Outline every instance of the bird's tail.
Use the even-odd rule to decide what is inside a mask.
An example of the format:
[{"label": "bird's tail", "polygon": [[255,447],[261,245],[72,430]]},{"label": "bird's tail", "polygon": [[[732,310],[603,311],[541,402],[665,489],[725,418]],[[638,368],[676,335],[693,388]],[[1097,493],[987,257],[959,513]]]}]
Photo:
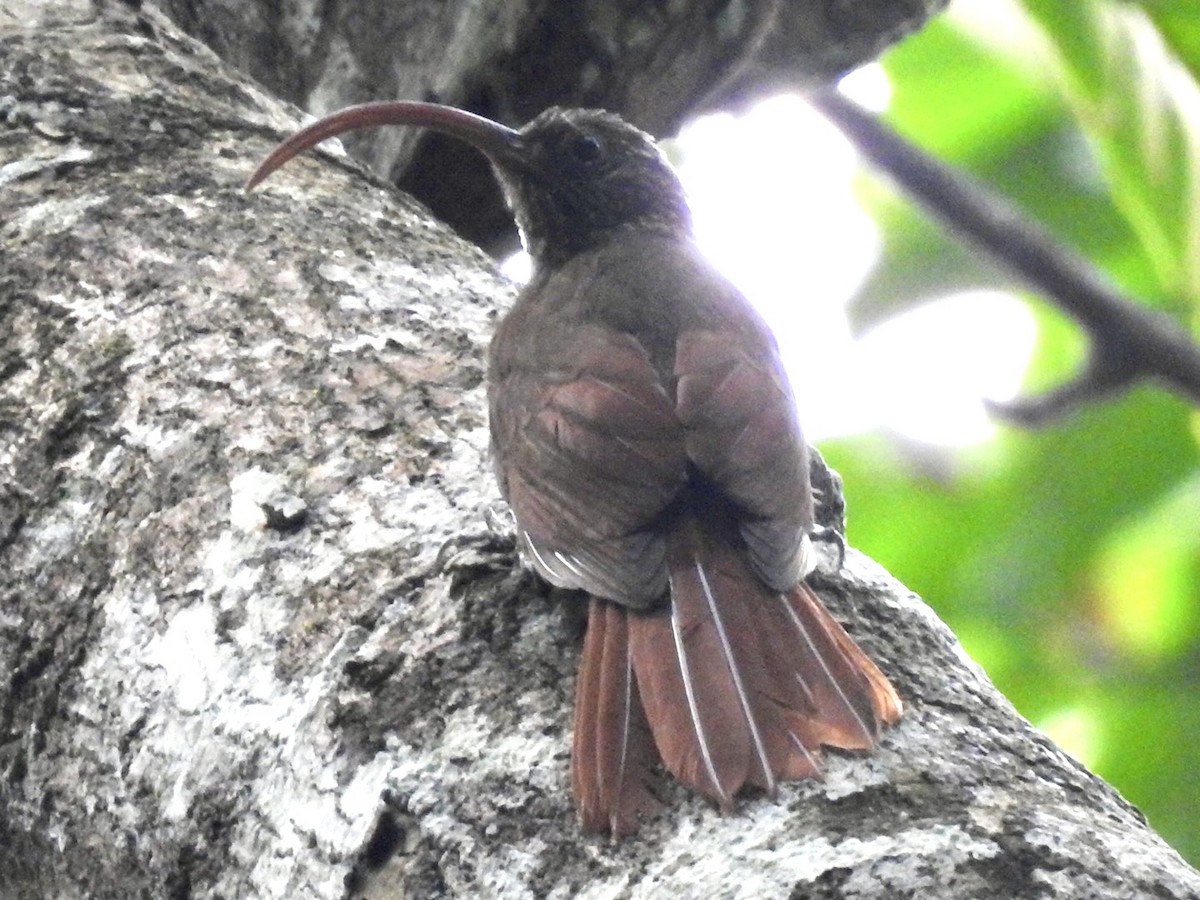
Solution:
[{"label": "bird's tail", "polygon": [[783,595],[759,581],[738,547],[689,517],[668,538],[671,602],[668,609],[649,614],[630,611],[610,601],[593,598],[577,687],[572,772],[574,790],[584,827],[622,834],[634,830],[639,815],[655,806],[648,787],[654,763],[660,760],[678,780],[729,810],[739,788],[749,784],[773,793],[777,782],[813,776],[820,771],[821,746],[863,750],[873,748],[882,725],[897,722],[903,707],[889,681],[829,614],[815,594],[803,583]]}]

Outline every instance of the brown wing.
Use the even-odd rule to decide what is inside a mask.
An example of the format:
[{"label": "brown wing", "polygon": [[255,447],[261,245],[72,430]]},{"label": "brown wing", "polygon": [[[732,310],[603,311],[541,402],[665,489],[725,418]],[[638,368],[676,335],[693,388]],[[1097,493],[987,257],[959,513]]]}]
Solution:
[{"label": "brown wing", "polygon": [[687,471],[683,431],[667,393],[641,344],[630,335],[584,324],[562,335],[548,364],[537,373],[517,367],[494,385],[492,408],[493,443],[502,489],[516,516],[527,555],[542,575],[552,582],[635,606],[648,606],[660,597],[667,586],[663,537],[648,528],[686,485]]},{"label": "brown wing", "polygon": [[677,414],[686,431],[686,451],[696,470],[739,510],[739,530],[748,547],[754,567],[768,585],[778,590],[789,590],[810,568],[808,533],[813,521],[807,452],[797,420],[793,398],[773,344],[747,338],[746,330],[696,329],[681,334],[676,349]]}]

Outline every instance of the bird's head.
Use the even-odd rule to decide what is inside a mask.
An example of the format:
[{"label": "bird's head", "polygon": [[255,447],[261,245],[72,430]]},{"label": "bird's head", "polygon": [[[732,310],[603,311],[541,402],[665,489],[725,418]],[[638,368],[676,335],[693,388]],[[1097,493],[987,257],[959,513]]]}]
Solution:
[{"label": "bird's head", "polygon": [[385,125],[411,125],[434,129],[475,146],[489,159],[501,183],[526,247],[538,267],[553,267],[624,232],[637,229],[671,233],[690,233],[690,214],[679,179],[653,139],[616,115],[599,110],[550,108],[518,130],[456,108],[421,102],[393,101],[346,108],[309,125],[283,142],[266,158],[246,184],[250,189],[295,155],[325,139],[358,128]]}]

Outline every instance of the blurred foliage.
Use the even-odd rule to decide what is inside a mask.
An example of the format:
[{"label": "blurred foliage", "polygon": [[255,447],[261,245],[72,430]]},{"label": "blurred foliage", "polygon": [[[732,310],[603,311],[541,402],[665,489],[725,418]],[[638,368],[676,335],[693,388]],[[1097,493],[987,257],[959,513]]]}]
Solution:
[{"label": "blurred foliage", "polygon": [[[969,449],[930,448],[879,435],[823,444],[822,450],[845,478],[852,542],[884,564],[936,608],[1015,706],[1143,810],[1155,828],[1194,864],[1200,864],[1200,533],[1200,416],[1182,400],[1148,385],[1039,432],[1004,429],[995,441]],[[1200,327],[1200,4],[1191,0],[965,0],[883,59],[894,89],[888,119],[912,140],[1005,194],[1141,302],[1161,308],[1195,333]],[[918,303],[972,286],[1018,287],[974,250],[955,243],[882,183],[868,179],[863,191],[885,237],[881,262],[852,306],[852,320],[859,331]],[[1026,389],[1033,391],[1069,376],[1086,351],[1078,328],[1035,297],[1028,296],[1041,330]],[[972,9],[986,13],[986,25],[972,19]]]}]

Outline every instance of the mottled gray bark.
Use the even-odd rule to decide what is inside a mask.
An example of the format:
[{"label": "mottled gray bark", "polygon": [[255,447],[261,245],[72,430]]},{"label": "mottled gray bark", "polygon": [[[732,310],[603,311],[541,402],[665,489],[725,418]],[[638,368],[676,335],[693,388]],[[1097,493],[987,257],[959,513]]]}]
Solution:
[{"label": "mottled gray bark", "polygon": [[[658,136],[672,136],[686,117],[698,110],[735,107],[767,93],[822,83],[869,59],[947,4],[947,0],[647,0],[475,0],[468,2],[369,0],[163,0],[163,7],[186,29],[281,96],[318,115],[355,102],[398,98],[434,100],[464,107],[512,125],[522,124],[550,105],[607,107]],[[515,233],[486,165],[473,151],[445,138],[410,129],[382,129],[347,137],[349,151],[412,193],[468,238],[500,253],[515,246]]]},{"label": "mottled gray bark", "polygon": [[623,844],[578,834],[569,798],[567,763],[576,636],[553,599],[516,565],[505,527],[484,524],[497,499],[486,461],[482,358],[492,323],[513,292],[484,259],[403,196],[329,155],[298,160],[254,195],[239,184],[289,121],[282,108],[152,12],[63,1],[0,6],[0,665],[0,898],[656,897],[1200,897],[1200,877],[1148,829],[1138,813],[1019,718],[922,603],[857,552],[816,587],[894,681],[909,711],[872,757],[830,756],[824,780],[785,786],[776,798],[748,797],[738,815],[723,816],[669,784],[664,813]]}]

